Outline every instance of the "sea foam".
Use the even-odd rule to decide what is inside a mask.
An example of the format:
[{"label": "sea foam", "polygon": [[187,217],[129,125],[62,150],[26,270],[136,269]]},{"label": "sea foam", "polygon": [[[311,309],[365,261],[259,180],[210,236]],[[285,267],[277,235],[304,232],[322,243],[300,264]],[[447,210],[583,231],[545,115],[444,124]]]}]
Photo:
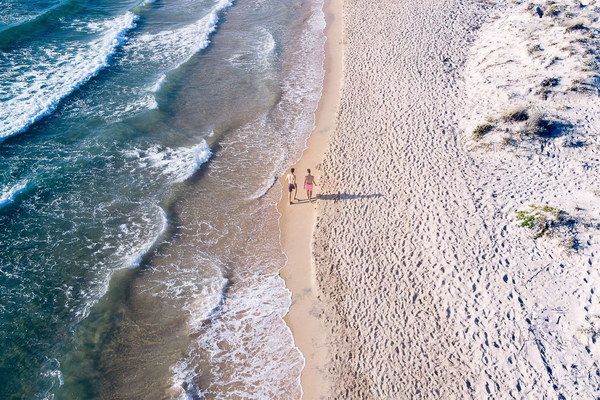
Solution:
[{"label": "sea foam", "polygon": [[233,67],[251,70],[258,70],[263,71],[267,70],[271,67],[277,44],[271,32],[266,29],[261,27],[252,32],[248,33],[250,42],[242,50],[231,55],[229,62]]},{"label": "sea foam", "polygon": [[143,59],[147,63],[154,64],[164,72],[149,90],[155,92],[159,91],[167,73],[180,67],[192,58],[195,54],[204,49],[210,44],[210,36],[217,30],[221,12],[233,4],[233,0],[219,0],[209,12],[196,22],[174,30],[167,30],[157,33],[149,33],[140,35],[134,38],[127,44],[128,56],[138,60]]},{"label": "sea foam", "polygon": [[0,193],[0,208],[1,208],[13,202],[19,194],[23,192],[27,188],[28,184],[26,181],[23,181],[18,183],[4,189]]},{"label": "sea foam", "polygon": [[124,156],[130,159],[137,159],[138,165],[142,168],[151,168],[166,176],[174,183],[178,183],[183,182],[191,177],[203,164],[209,160],[212,154],[209,146],[206,141],[202,140],[202,142],[196,146],[176,148],[177,149],[156,145],[144,150],[136,149],[125,151]]},{"label": "sea foam", "polygon": [[[8,55],[0,74],[0,79],[5,82],[0,84],[0,88],[8,94],[0,111],[0,141],[23,132],[32,124],[43,117],[53,113],[62,100],[110,64],[111,58],[117,50],[127,39],[127,32],[134,27],[137,16],[129,12],[104,23],[104,33],[98,38],[88,43],[72,43],[67,45],[51,44],[42,49],[19,49],[18,53]],[[22,67],[26,61],[28,66]]]},{"label": "sea foam", "polygon": [[143,244],[130,255],[126,260],[123,266],[126,268],[137,268],[142,262],[144,257],[150,253],[154,249],[166,232],[168,228],[168,220],[166,212],[161,208],[159,206],[160,210],[161,222],[161,226],[158,231],[152,239],[148,243]]}]

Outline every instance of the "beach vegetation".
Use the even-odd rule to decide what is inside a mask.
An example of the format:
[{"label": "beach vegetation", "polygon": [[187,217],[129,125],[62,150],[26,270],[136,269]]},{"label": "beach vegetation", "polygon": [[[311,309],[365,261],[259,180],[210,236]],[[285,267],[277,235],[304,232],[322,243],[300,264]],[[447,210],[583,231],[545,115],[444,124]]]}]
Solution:
[{"label": "beach vegetation", "polygon": [[483,138],[487,133],[494,129],[495,125],[494,125],[490,123],[485,123],[477,126],[474,130],[472,136],[473,140],[479,140]]},{"label": "beach vegetation", "polygon": [[540,111],[533,111],[529,116],[529,117],[525,124],[523,132],[526,135],[546,136],[549,135],[554,125],[552,121],[548,119],[544,113]]},{"label": "beach vegetation", "polygon": [[541,86],[546,87],[554,87],[558,85],[559,83],[559,79],[557,78],[546,78],[541,82]]},{"label": "beach vegetation", "polygon": [[570,90],[574,91],[578,91],[575,89],[582,83],[580,79],[576,79],[574,80],[573,80],[571,85]]},{"label": "beach vegetation", "polygon": [[566,213],[562,210],[546,205],[541,206],[535,205],[530,205],[529,209],[518,211],[516,217],[520,227],[523,227],[531,230],[535,239],[537,239],[547,234],[551,229],[555,228],[565,220]]},{"label": "beach vegetation", "polygon": [[592,71],[597,69],[597,64],[595,60],[596,59],[588,59],[584,61],[583,66],[584,64],[583,70],[586,71]]},{"label": "beach vegetation", "polygon": [[571,32],[579,30],[586,30],[587,28],[582,20],[573,20],[566,23],[565,24],[565,32]]},{"label": "beach vegetation", "polygon": [[561,60],[560,57],[556,56],[553,56],[550,60],[547,66],[547,68],[553,65],[558,61]]},{"label": "beach vegetation", "polygon": [[579,331],[584,334],[591,336],[591,340],[595,343],[597,339],[600,334],[600,315],[595,314],[593,315],[586,315],[585,319],[589,326],[580,328]]},{"label": "beach vegetation", "polygon": [[564,237],[560,238],[559,242],[559,246],[568,251],[571,250],[576,249],[578,245],[577,242],[576,238],[574,236],[570,236],[568,237]]},{"label": "beach vegetation", "polygon": [[529,45],[527,48],[528,54],[533,55],[543,51],[543,49],[541,45],[540,44],[536,44],[534,45]]},{"label": "beach vegetation", "polygon": [[511,146],[516,144],[515,140],[511,137],[510,136],[506,136],[501,139],[501,145],[504,146]]},{"label": "beach vegetation", "polygon": [[570,91],[577,92],[587,92],[591,90],[591,85],[585,81],[581,79],[576,79],[572,81],[571,85],[568,90]]},{"label": "beach vegetation", "polygon": [[501,119],[506,122],[520,122],[525,121],[529,119],[529,115],[526,108],[522,107],[515,107],[508,110],[502,115]]},{"label": "beach vegetation", "polygon": [[561,14],[561,7],[555,4],[551,4],[547,12],[550,16],[555,17]]}]

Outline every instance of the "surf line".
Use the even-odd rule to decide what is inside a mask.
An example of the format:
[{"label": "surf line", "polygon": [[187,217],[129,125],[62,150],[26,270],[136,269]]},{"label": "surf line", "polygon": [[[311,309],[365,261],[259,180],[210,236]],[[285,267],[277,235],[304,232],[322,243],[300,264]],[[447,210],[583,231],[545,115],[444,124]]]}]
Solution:
[{"label": "surf line", "polygon": [[[0,143],[8,138],[24,132],[33,124],[44,117],[52,114],[64,98],[73,93],[101,71],[110,65],[112,58],[117,51],[128,39],[127,33],[134,28],[139,17],[129,11],[111,21],[115,25],[102,38],[96,41],[100,48],[99,53],[92,57],[91,62],[79,67],[83,69],[69,79],[63,84],[53,90],[51,95],[44,99],[36,99],[38,106],[25,112],[17,113],[17,118],[12,121],[8,120],[0,126]],[[21,94],[5,103],[5,112],[9,114],[22,107],[20,100],[27,95]],[[33,93],[34,97],[39,94]]]}]

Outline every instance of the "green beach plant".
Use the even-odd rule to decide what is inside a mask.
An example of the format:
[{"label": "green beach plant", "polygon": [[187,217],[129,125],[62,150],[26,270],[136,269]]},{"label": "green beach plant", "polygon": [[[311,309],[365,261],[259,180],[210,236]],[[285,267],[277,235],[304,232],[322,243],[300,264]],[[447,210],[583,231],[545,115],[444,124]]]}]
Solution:
[{"label": "green beach plant", "polygon": [[482,139],[484,135],[490,132],[495,127],[493,124],[489,123],[485,123],[477,126],[473,132],[472,136],[473,140],[478,140]]},{"label": "green beach plant", "polygon": [[529,45],[527,48],[527,50],[530,55],[533,55],[543,51],[543,49],[540,44],[536,44],[534,45]]},{"label": "green beach plant", "polygon": [[542,206],[536,205],[530,205],[528,210],[522,210],[517,212],[516,219],[519,223],[519,226],[530,229],[533,233],[533,237],[537,239],[545,235],[564,220],[565,212],[562,210],[546,205]]}]

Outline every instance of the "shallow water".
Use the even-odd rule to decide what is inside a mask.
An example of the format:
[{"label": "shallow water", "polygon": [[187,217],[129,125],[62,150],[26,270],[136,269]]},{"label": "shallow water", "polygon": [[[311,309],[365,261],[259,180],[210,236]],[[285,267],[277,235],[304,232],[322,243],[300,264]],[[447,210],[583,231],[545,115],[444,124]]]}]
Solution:
[{"label": "shallow water", "polygon": [[290,398],[299,396],[298,378],[302,360],[282,319],[291,299],[277,273],[286,261],[279,247],[276,209],[279,187],[273,184],[301,148],[311,128],[322,79],[323,17],[318,2],[278,2],[274,0],[204,1],[41,1],[34,3],[2,0],[4,10],[0,19],[0,88],[0,281],[0,397],[13,398]]}]

